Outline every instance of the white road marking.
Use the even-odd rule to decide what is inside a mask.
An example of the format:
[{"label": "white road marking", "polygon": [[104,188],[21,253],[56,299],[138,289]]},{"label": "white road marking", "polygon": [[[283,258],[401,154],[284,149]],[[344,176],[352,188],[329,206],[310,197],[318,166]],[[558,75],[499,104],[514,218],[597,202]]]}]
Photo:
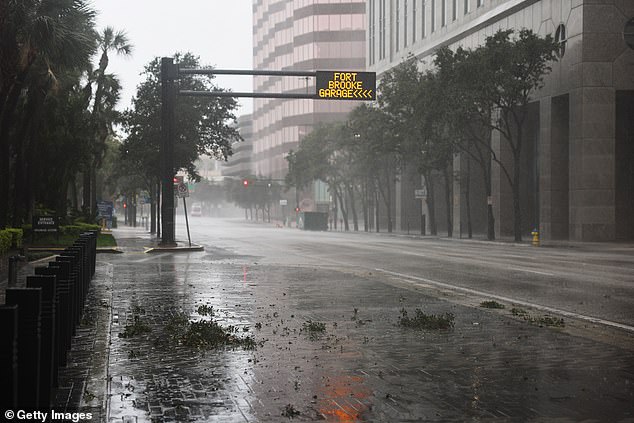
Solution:
[{"label": "white road marking", "polygon": [[150,254],[150,256],[139,260],[134,261],[138,263],[150,261],[159,258],[171,255],[171,253],[163,253],[159,254]]},{"label": "white road marking", "polygon": [[375,271],[401,278],[405,280],[423,282],[427,284],[448,289],[477,295],[479,296],[493,298],[502,301],[516,304],[552,313],[593,323],[617,328],[631,332],[634,332],[634,327],[632,326],[599,318],[559,309],[516,299],[458,286],[453,285],[433,280],[391,271],[375,267]]},{"label": "white road marking", "polygon": [[524,272],[537,274],[542,275],[550,276],[554,276],[554,273],[543,272],[530,269],[526,269],[517,267],[509,266],[508,268],[511,270],[519,271]]}]

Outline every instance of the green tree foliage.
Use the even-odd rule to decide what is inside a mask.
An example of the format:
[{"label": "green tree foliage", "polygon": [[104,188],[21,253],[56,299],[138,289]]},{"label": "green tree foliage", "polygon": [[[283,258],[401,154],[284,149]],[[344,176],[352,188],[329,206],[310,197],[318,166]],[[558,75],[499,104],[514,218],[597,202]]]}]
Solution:
[{"label": "green tree foliage", "polygon": [[[74,151],[63,150],[68,144],[54,145],[67,130],[63,125],[74,118],[53,113],[53,109],[60,113],[76,111],[75,105],[84,98],[76,85],[84,70],[88,68],[96,43],[96,35],[94,31],[94,12],[86,0],[10,0],[0,3],[0,178],[3,182],[0,186],[0,228],[5,227],[12,211],[13,224],[18,224],[25,219],[25,211],[32,209],[34,203],[46,201],[48,206],[56,208],[60,214],[65,214],[66,176],[58,180],[52,173],[70,163],[69,157],[74,155],[75,145],[69,147]],[[49,150],[63,156],[61,162],[53,162],[54,156],[44,156]],[[37,171],[49,171],[43,179],[37,179]],[[50,198],[52,192],[60,194],[56,199]],[[45,194],[32,197],[36,190]]]},{"label": "green tree foliage", "polygon": [[[176,107],[176,122],[174,154],[175,171],[186,170],[192,180],[199,180],[194,163],[200,155],[206,155],[221,160],[225,160],[232,154],[231,143],[241,140],[236,128],[227,124],[235,120],[234,111],[237,105],[236,99],[227,97],[204,98],[194,97],[178,97]],[[137,87],[137,94],[133,101],[133,107],[124,113],[125,128],[129,134],[122,144],[122,158],[131,164],[130,168],[134,169],[149,181],[157,181],[160,175],[160,163],[161,119],[160,58],[156,58],[146,66],[144,73],[146,79]],[[220,91],[219,87],[212,83],[212,76],[183,76],[179,81],[180,90]],[[190,68],[199,67],[199,59],[190,53],[175,54],[175,60],[181,67]]]},{"label": "green tree foliage", "polygon": [[[444,78],[452,105],[450,109],[455,120],[466,123],[460,131],[461,150],[467,152],[480,163],[487,179],[487,195],[490,195],[490,160],[499,165],[512,190],[514,218],[514,239],[521,242],[522,218],[520,204],[520,162],[524,139],[523,130],[532,93],[543,86],[543,77],[551,71],[550,63],[557,59],[558,44],[549,36],[541,37],[529,30],[523,29],[517,32],[510,30],[500,30],[486,39],[485,44],[473,50],[459,49],[454,53],[447,49],[440,49],[435,62]],[[499,132],[503,142],[511,153],[512,163],[504,162],[490,144],[491,131]],[[492,212],[489,206],[489,238],[493,238],[492,227]]]},{"label": "green tree foliage", "polygon": [[132,47],[124,31],[116,31],[111,27],[106,27],[101,33],[97,34],[98,50],[100,54],[98,68],[91,74],[86,89],[91,90],[94,84],[95,91],[90,119],[91,129],[90,157],[84,165],[83,174],[83,192],[84,214],[89,219],[95,216],[96,210],[97,194],[96,173],[101,164],[106,152],[106,139],[112,134],[111,123],[119,117],[114,108],[118,100],[119,82],[111,75],[105,74],[109,63],[109,54],[113,52],[119,55],[128,56],[132,53]]},{"label": "green tree foliage", "polygon": [[[127,136],[121,146],[120,153],[121,161],[118,174],[129,182],[134,180],[143,181],[141,188],[147,190],[150,194],[153,210],[158,213],[156,205],[160,196],[161,91],[160,73],[161,63],[160,58],[155,58],[146,66],[143,74],[146,78],[137,88],[137,93],[133,101],[133,107],[124,112],[123,121]],[[195,162],[200,155],[207,155],[219,160],[225,160],[232,154],[231,143],[241,140],[236,128],[229,124],[235,120],[234,111],[237,105],[236,99],[228,97],[219,97],[207,98],[178,96],[175,108],[174,173],[183,170],[188,173],[190,180],[199,181],[200,177],[196,171]],[[200,76],[191,75],[180,77],[179,86],[181,90],[206,91],[222,91],[213,82],[213,76]],[[190,53],[175,54],[174,59],[182,68],[200,68],[199,58]],[[155,213],[153,212],[151,226],[156,227]]]},{"label": "green tree foliage", "polygon": [[262,213],[262,220],[267,220],[270,222],[270,213],[273,204],[278,203],[281,197],[282,188],[280,184],[270,178],[259,178],[254,175],[250,175],[239,179],[229,179],[225,181],[225,190],[228,200],[241,208],[245,209],[245,217],[249,217],[247,211],[251,211],[251,218],[253,218],[253,210],[255,210],[255,220],[258,220],[258,212]]},{"label": "green tree foliage", "polygon": [[[401,145],[398,136],[394,129],[397,124],[393,118],[380,108],[376,108],[363,104],[352,111],[349,117],[348,124],[355,135],[353,143],[347,145],[353,165],[349,167],[360,181],[364,200],[364,209],[369,208],[369,202],[373,199],[375,203],[375,219],[377,232],[379,230],[378,201],[380,197],[383,201],[387,215],[387,232],[393,232],[391,203],[394,195],[393,190],[401,164]],[[363,218],[369,219],[368,215]]]},{"label": "green tree foliage", "polygon": [[[382,74],[377,107],[362,105],[354,110],[343,123],[318,126],[300,142],[299,149],[288,154],[289,170],[285,183],[300,190],[315,180],[323,180],[341,204],[345,221],[348,204],[355,204],[354,192],[361,192],[365,221],[372,193],[378,192],[386,207],[390,231],[392,218],[393,187],[403,166],[414,166],[424,177],[428,194],[429,219],[432,233],[436,233],[434,178],[444,177],[448,234],[452,234],[452,214],[453,153],[460,150],[480,165],[485,179],[486,195],[491,196],[491,162],[497,163],[511,186],[513,193],[515,240],[521,240],[521,215],[519,207],[519,163],[524,138],[522,131],[532,93],[542,86],[544,77],[550,70],[550,63],[556,59],[557,44],[548,36],[542,38],[528,30],[501,30],[486,39],[485,44],[473,50],[441,48],[436,55],[433,70],[422,71],[419,61],[411,58]],[[490,144],[492,131],[498,131],[511,152],[512,163],[504,162]],[[488,205],[488,238],[495,238],[492,206]],[[339,201],[344,195],[349,201]]]},{"label": "green tree foliage", "polygon": [[[444,88],[438,75],[432,72],[423,72],[418,69],[419,62],[415,59],[409,59],[385,73],[381,83],[380,105],[391,118],[392,132],[400,145],[399,151],[406,164],[415,166],[419,173],[423,174],[428,194],[428,204],[431,232],[436,235],[435,199],[434,182],[437,174],[443,175],[445,182],[445,200],[449,202],[452,182],[450,169],[453,150],[447,110],[450,107],[444,92]],[[447,215],[447,225],[450,237],[452,228],[450,211]],[[447,210],[451,209],[447,203]]]}]

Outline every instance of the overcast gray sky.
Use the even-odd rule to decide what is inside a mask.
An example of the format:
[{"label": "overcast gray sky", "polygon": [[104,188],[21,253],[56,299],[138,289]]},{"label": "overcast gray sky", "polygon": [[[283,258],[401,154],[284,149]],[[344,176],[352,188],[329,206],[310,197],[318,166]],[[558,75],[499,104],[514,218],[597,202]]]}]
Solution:
[{"label": "overcast gray sky", "polygon": [[[130,100],[135,94],[137,85],[142,79],[140,75],[144,66],[157,56],[171,56],[176,52],[184,52],[189,51],[199,56],[201,65],[210,65],[224,69],[252,69],[252,0],[92,0],[93,7],[99,12],[97,22],[100,29],[110,26],[117,30],[125,30],[135,49],[131,58],[110,57],[109,71],[118,75],[123,85],[122,97],[118,107],[121,111],[130,106]],[[252,91],[252,81],[250,76],[217,76],[216,83],[223,88],[229,88],[235,91]],[[252,99],[238,99],[242,107],[237,112],[238,116],[252,111]]]}]

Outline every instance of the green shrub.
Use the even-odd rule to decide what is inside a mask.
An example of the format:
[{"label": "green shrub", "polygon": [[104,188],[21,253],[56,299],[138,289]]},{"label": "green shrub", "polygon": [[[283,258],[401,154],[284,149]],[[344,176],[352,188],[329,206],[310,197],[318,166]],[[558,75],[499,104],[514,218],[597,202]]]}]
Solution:
[{"label": "green shrub", "polygon": [[67,235],[77,237],[83,232],[95,230],[99,231],[101,226],[94,224],[80,223],[76,223],[72,225],[60,226],[60,235]]},{"label": "green shrub", "polygon": [[11,243],[11,247],[16,248],[20,248],[22,247],[23,235],[23,230],[19,228],[7,228],[6,231],[12,236]]},{"label": "green shrub", "polygon": [[11,246],[12,240],[12,234],[7,230],[0,230],[0,255],[4,254],[8,252]]}]

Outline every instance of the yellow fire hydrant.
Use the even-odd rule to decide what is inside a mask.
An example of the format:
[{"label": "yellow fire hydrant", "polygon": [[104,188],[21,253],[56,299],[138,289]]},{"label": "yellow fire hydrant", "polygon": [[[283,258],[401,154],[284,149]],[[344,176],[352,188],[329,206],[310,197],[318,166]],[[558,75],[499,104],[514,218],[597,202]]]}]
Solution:
[{"label": "yellow fire hydrant", "polygon": [[539,246],[540,244],[539,235],[539,231],[536,229],[535,229],[531,232],[532,238],[532,245],[535,246]]}]

